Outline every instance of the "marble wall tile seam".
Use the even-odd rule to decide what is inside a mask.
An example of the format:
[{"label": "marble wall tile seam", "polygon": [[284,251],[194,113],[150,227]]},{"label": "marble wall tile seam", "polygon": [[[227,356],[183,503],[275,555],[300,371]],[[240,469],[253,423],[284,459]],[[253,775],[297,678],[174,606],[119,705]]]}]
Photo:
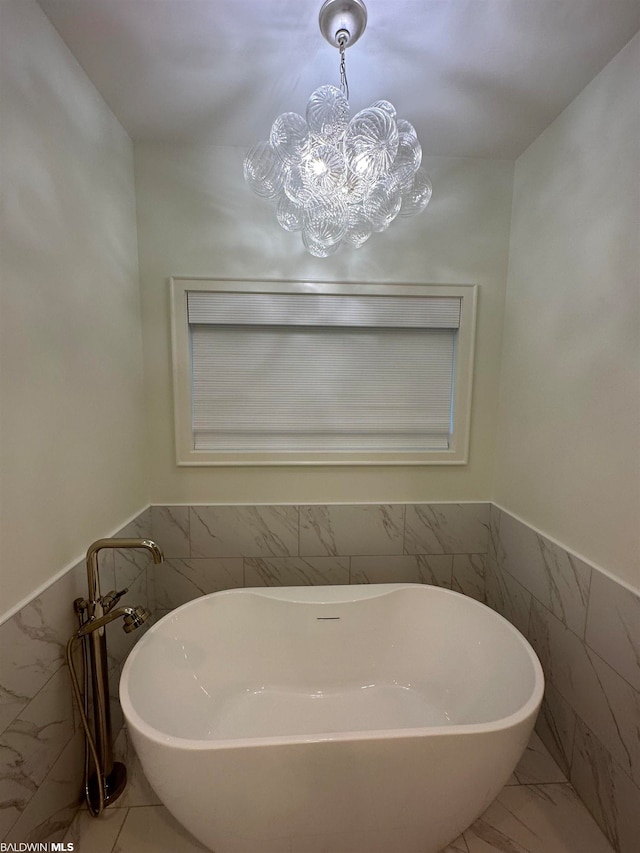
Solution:
[{"label": "marble wall tile seam", "polygon": [[[584,644],[584,636],[577,632],[561,618],[549,608],[549,606],[538,597],[522,579],[516,576],[503,565],[501,566],[494,566],[500,572],[507,576],[510,581],[516,584],[527,592],[531,599],[541,606],[551,615],[559,621],[566,628]],[[526,635],[529,636],[529,630]]]},{"label": "marble wall tile seam", "polygon": [[[572,717],[572,730],[567,742],[563,740],[557,720],[553,713],[545,714],[546,694],[541,709],[535,727],[543,742],[565,774],[570,781],[576,745],[576,731],[577,727],[576,720],[577,716],[574,710],[568,706]],[[546,727],[546,731],[540,731],[541,722]],[[547,692],[547,688],[551,685],[545,685],[545,695]],[[550,744],[548,736],[553,740]],[[557,750],[561,751],[559,756]]]},{"label": "marble wall tile seam", "polygon": [[583,641],[585,648],[589,650],[590,654],[598,658],[604,666],[608,667],[635,693],[640,697],[640,690],[630,681],[628,679],[623,672],[622,672],[602,656],[599,651],[593,648],[587,641]]},{"label": "marble wall tile seam", "polygon": [[[522,587],[529,593],[531,600],[541,607],[552,617],[560,622],[566,630],[570,631],[590,652],[598,657],[603,663],[609,667],[632,689],[637,693],[639,692],[637,688],[616,665],[602,656],[597,648],[590,644],[583,634],[582,636],[574,630],[568,625],[517,578],[510,573],[508,569],[503,567],[498,569],[505,574],[515,583]],[[530,622],[532,614],[530,607],[528,627],[526,635],[528,638],[531,634],[531,626]]]},{"label": "marble wall tile seam", "polygon": [[[623,673],[619,672],[617,668],[608,661],[595,649],[591,645],[557,617],[545,604],[541,602],[531,593],[532,602],[534,602],[546,611],[547,616],[558,621],[566,631],[570,632],[603,666],[613,671],[617,677],[621,679],[625,684],[629,688],[640,697],[640,691],[627,679]],[[534,613],[531,609],[530,614],[530,621]],[[529,629],[527,636],[530,636],[531,623]]]},{"label": "marble wall tile seam", "polygon": [[427,504],[406,504],[405,509],[406,520],[403,550],[404,554],[429,553],[433,554],[488,553],[489,548],[490,508],[488,504],[480,503],[458,504],[442,504],[434,502]]},{"label": "marble wall tile seam", "polygon": [[[577,720],[595,742],[596,741],[602,752],[606,754],[611,762],[619,772],[623,774],[631,785],[637,790],[639,800],[640,802],[640,786],[629,773],[629,770],[622,765],[606,746],[601,739],[584,720],[578,712],[575,712]],[[574,736],[574,746],[577,739],[577,726]],[[573,759],[571,765],[571,771],[574,767],[575,761]]]},{"label": "marble wall tile seam", "polygon": [[[634,841],[627,843],[629,838],[637,838],[640,827],[640,790],[629,774],[584,721],[582,717],[557,694],[557,689],[548,681],[545,696],[536,729],[596,822],[612,844],[621,853],[629,853],[637,849]],[[553,707],[546,704],[553,698]],[[635,825],[636,829],[629,829],[629,825]]]},{"label": "marble wall tile seam", "polygon": [[[299,546],[299,509],[294,506],[283,507],[279,505],[260,506],[253,505],[235,508],[228,506],[215,507],[211,506],[190,507],[190,557],[235,558],[247,556],[268,557],[298,556]],[[161,539],[158,544],[163,545]]]},{"label": "marble wall tile seam", "polygon": [[323,555],[315,557],[291,557],[197,558],[168,558],[163,565],[154,567],[156,587],[156,609],[164,612],[173,609],[201,596],[225,590],[269,586],[284,586],[368,583],[408,583],[427,584],[456,590],[484,602],[485,554],[468,554],[454,555],[438,554],[433,555],[382,555],[368,557]]},{"label": "marble wall tile seam", "polygon": [[637,596],[640,596],[640,586],[636,587],[626,581],[621,579],[610,573],[607,569],[575,550],[565,545],[561,542],[550,535],[530,524],[514,513],[510,512],[497,504],[491,501],[490,505],[496,514],[498,533],[500,525],[500,515],[508,516],[513,520],[526,527],[535,535],[541,537],[555,547],[564,551],[570,558],[580,561],[603,576],[610,581],[625,590]]},{"label": "marble wall tile seam", "polygon": [[361,559],[374,558],[378,559],[386,556],[391,560],[398,558],[422,558],[445,557],[452,559],[456,557],[487,556],[487,552],[475,549],[467,551],[445,552],[447,553],[430,551],[406,552],[391,554],[381,554],[375,550],[346,553],[337,552],[329,554],[325,553],[306,553],[298,555],[288,555],[292,557],[309,558],[311,559],[329,556],[339,558],[354,558]]},{"label": "marble wall tile seam", "polygon": [[406,508],[404,504],[380,504],[345,506],[337,504],[328,504],[319,506],[299,505],[299,550],[301,556],[323,556],[356,555],[366,551],[365,555],[401,555],[403,547],[403,531]]},{"label": "marble wall tile seam", "polygon": [[[205,502],[193,503],[189,502],[179,503],[172,502],[162,503],[150,503],[139,515],[143,515],[148,509],[165,509],[176,508],[180,509],[219,508],[238,508],[257,507],[262,508],[276,506],[288,508],[305,506],[311,508],[327,506],[349,507],[394,506],[429,506],[433,505],[446,506],[485,506],[490,508],[494,503],[487,500],[442,500],[420,501],[402,501],[381,499],[373,501],[360,500],[348,501],[295,501],[291,502],[281,501],[274,503],[266,501],[260,502]],[[137,516],[133,516],[131,521],[135,521]]]},{"label": "marble wall tile seam", "polygon": [[520,581],[501,568],[492,555],[488,556],[485,574],[485,600],[489,606],[509,621],[526,637],[530,637],[530,623],[532,596],[528,589],[522,585]]},{"label": "marble wall tile seam", "polygon": [[543,605],[532,601],[530,641],[542,663],[546,678],[579,719],[597,734],[611,756],[628,765],[628,772],[640,785],[640,741],[637,722],[640,717],[640,693],[612,667],[580,639]]},{"label": "marble wall tile seam", "polygon": [[[30,706],[41,698],[41,694],[49,688],[53,680],[60,677],[62,670],[67,671],[68,669],[66,660],[61,660],[59,665],[50,675],[45,683],[39,688],[35,694],[28,699],[24,705],[7,724],[3,728],[0,732],[0,738],[9,727],[18,719],[27,713]],[[71,683],[69,677],[66,678],[69,688],[71,693]]]},{"label": "marble wall tile seam", "polygon": [[[11,707],[11,711],[7,714],[6,712],[0,730],[0,739],[3,734],[14,722],[18,718],[22,712],[35,697],[36,696],[28,698],[20,696],[17,701],[9,703],[8,702],[4,704],[5,709]],[[2,691],[6,694],[6,691]]]},{"label": "marble wall tile seam", "polygon": [[585,642],[625,678],[631,682],[636,689],[640,689],[640,593],[637,594],[614,582],[608,576],[594,570],[585,626]]},{"label": "marble wall tile seam", "polygon": [[[442,553],[467,554],[488,552],[488,525],[484,518],[488,504],[484,502],[433,504],[398,503],[265,505],[201,505],[185,506],[151,505],[152,534],[165,549],[166,555],[175,557],[292,556],[352,555],[373,556],[381,554]],[[277,542],[276,530],[271,530],[273,542],[263,529],[260,535],[262,548],[254,541],[243,549],[239,529],[231,541],[224,542],[226,531],[221,528],[221,518],[231,519],[247,534],[251,523],[258,525],[270,514],[282,515],[284,509],[292,522],[295,512],[295,539],[288,537],[286,542]],[[422,529],[439,546],[434,549],[416,547],[415,536],[408,543],[407,516],[409,510],[425,512],[429,508],[429,515],[421,518]],[[355,535],[351,527],[363,525],[359,538],[373,536],[371,550],[358,546],[342,549],[338,540]],[[468,536],[473,536],[472,547],[460,546],[455,536]],[[357,523],[345,525],[345,518],[355,519]],[[461,533],[455,529],[461,525],[466,529]]]},{"label": "marble wall tile seam", "polygon": [[588,727],[579,719],[576,729],[576,748],[574,764],[571,769],[571,781],[576,792],[616,851],[620,853],[635,853],[640,832],[640,790],[629,777]]},{"label": "marble wall tile seam", "polygon": [[[579,728],[590,730],[583,719],[585,715],[582,708],[574,702],[569,704],[549,677],[549,668],[545,666],[547,682],[545,698],[550,691],[558,693],[558,699],[567,709],[556,719],[556,711],[563,710],[550,708],[540,733],[551,752],[560,752],[555,760],[563,760],[565,771],[596,821],[617,849],[624,849],[617,844],[618,837],[629,837],[628,823],[634,823],[636,811],[628,805],[630,798],[640,805],[640,791],[629,773],[631,768],[623,767],[618,757],[605,747],[600,737],[594,738],[600,745],[600,753],[606,757],[604,764],[608,771],[594,769],[591,774],[595,780],[587,784],[585,790],[579,789],[577,773],[584,775],[585,759],[576,754]],[[530,595],[528,636],[531,640],[531,624],[534,606],[540,607],[549,614],[548,608],[538,602],[535,597]],[[633,737],[632,733],[621,731],[621,727],[629,724],[622,719],[617,724],[619,741]],[[562,718],[568,714],[571,718],[572,725],[564,726]],[[584,641],[576,636],[576,643],[587,651]],[[563,630],[575,636],[566,625],[562,625]],[[636,849],[633,841],[627,851]],[[597,805],[601,799],[606,806]],[[555,615],[555,621],[561,625],[560,621]],[[620,759],[624,758],[624,753],[620,752]],[[503,574],[494,564],[494,569]]]},{"label": "marble wall tile seam", "polygon": [[312,586],[320,585],[349,584],[349,558],[323,555],[319,557],[246,557],[244,561],[244,579],[245,587]]},{"label": "marble wall tile seam", "polygon": [[576,633],[584,637],[592,573],[592,566],[541,534],[533,528],[506,512],[500,512],[490,518],[492,555],[497,565],[511,575]]},{"label": "marble wall tile seam", "polygon": [[7,720],[11,721],[48,681],[64,662],[66,642],[78,625],[73,614],[73,600],[81,589],[76,566],[72,571],[61,578],[41,595],[24,607],[0,628],[0,646],[2,650],[0,661],[0,720],[4,721],[0,726],[3,730]]}]

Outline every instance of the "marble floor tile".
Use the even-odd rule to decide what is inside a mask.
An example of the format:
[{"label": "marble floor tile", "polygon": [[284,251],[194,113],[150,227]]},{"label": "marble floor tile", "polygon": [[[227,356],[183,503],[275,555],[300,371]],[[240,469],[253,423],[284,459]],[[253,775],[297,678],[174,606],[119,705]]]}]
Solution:
[{"label": "marble floor tile", "polygon": [[[365,853],[422,853],[426,853],[427,849],[423,840],[411,831],[377,829],[364,832],[350,832],[336,833],[330,832],[320,835],[293,836],[290,841],[290,853]],[[461,846],[459,841],[455,847],[451,845],[437,853],[468,853],[466,846]],[[429,848],[430,853],[434,848]]]},{"label": "marble floor tile", "polygon": [[[505,787],[497,799],[474,825],[440,853],[566,853],[612,853],[612,848],[569,784],[556,779],[565,779],[536,734],[516,771],[516,776],[522,779],[535,780],[537,784],[520,784],[516,777],[512,787]],[[143,792],[148,784],[136,759],[127,745],[126,734],[120,734],[117,745],[118,756],[127,758],[130,784],[136,792],[125,804],[135,807],[110,809],[105,820],[79,816],[66,838],[73,841],[80,853],[85,850],[95,853],[179,853],[201,853],[205,848],[174,820],[165,808],[145,801]],[[383,853],[401,853],[394,845]],[[300,848],[293,843],[294,853],[300,853]],[[102,821],[103,827],[94,826]]]},{"label": "marble floor tile", "polygon": [[144,807],[133,807],[129,809],[114,847],[112,853],[169,853],[201,853],[208,850],[195,839],[177,822],[163,806],[146,806]]},{"label": "marble floor tile", "polygon": [[399,838],[397,833],[375,832],[353,833],[355,832],[337,833],[328,832],[321,835],[309,835],[295,836],[290,839],[290,847],[283,849],[282,853],[286,850],[292,853],[361,853],[366,850],[366,853],[387,853],[391,850],[403,851],[403,853],[424,853],[424,847],[403,837]]},{"label": "marble floor tile", "polygon": [[65,844],[73,844],[76,850],[91,853],[111,853],[115,844],[127,814],[127,809],[106,809],[99,818],[92,817],[87,809],[82,808],[76,815],[63,840]]}]

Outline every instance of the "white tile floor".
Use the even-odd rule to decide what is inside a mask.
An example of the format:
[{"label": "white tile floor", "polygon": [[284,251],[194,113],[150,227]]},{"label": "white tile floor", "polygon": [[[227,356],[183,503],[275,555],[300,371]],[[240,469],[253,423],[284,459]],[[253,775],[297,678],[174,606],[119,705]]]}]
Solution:
[{"label": "white tile floor", "polygon": [[[535,733],[528,748],[509,783],[481,818],[442,853],[490,853],[495,850],[504,853],[613,853],[613,849]],[[201,853],[206,849],[178,824],[161,804],[147,782],[123,729],[116,744],[116,757],[128,764],[129,784],[123,796],[98,819],[91,818],[86,811],[80,811],[64,841],[74,843],[75,853]],[[403,853],[392,848],[388,853]]]}]

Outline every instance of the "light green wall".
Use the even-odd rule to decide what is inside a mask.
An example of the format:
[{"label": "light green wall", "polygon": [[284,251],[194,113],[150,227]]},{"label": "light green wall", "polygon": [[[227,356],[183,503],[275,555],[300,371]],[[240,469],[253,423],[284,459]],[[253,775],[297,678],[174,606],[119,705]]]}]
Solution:
[{"label": "light green wall", "polygon": [[1,0],[2,112],[0,162],[3,195],[0,312],[0,469],[1,511],[0,616],[85,552],[92,539],[108,533],[148,503],[144,459],[144,409],[132,143],[60,39],[34,0]]},{"label": "light green wall", "polygon": [[636,587],[640,585],[640,34],[633,39],[516,162],[504,339],[494,500],[509,511]]},{"label": "light green wall", "polygon": [[[503,305],[506,279],[513,162],[424,157],[434,183],[434,197],[423,215],[394,223],[386,233],[374,235],[360,250],[343,250],[329,259],[313,259],[302,247],[300,236],[280,230],[270,206],[253,195],[242,180],[242,149],[136,144],[135,155],[146,381],[150,392],[149,444],[153,465],[151,477],[152,503],[250,502],[467,501],[489,499],[493,463]],[[226,278],[429,283],[477,283],[480,287],[470,460],[466,467],[384,467],[176,468],[174,447],[168,285],[170,275]]]},{"label": "light green wall", "polygon": [[[434,199],[424,216],[400,222],[358,251],[346,251],[324,262],[306,255],[297,237],[277,228],[270,208],[252,195],[240,178],[244,150],[139,143],[135,149],[135,195],[132,144],[33,0],[2,0],[2,177],[4,194],[0,334],[0,463],[1,513],[0,616],[82,554],[91,540],[116,528],[148,503],[431,501],[495,500],[508,510],[619,577],[637,585],[640,517],[638,338],[638,36],[517,161],[510,251],[513,162],[424,157],[434,182]],[[463,467],[178,469],[174,463],[173,424],[167,278],[172,274],[188,276],[390,282],[477,283],[480,287],[470,464]],[[138,289],[135,198],[141,275]]]}]

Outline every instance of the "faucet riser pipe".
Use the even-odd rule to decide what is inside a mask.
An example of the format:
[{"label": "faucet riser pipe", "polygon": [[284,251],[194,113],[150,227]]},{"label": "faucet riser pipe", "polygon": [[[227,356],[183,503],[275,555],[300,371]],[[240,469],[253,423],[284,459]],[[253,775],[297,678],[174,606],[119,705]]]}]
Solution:
[{"label": "faucet riser pipe", "polygon": [[87,795],[91,798],[91,804],[96,811],[100,805],[100,794],[96,776],[100,771],[102,778],[102,789],[103,793],[102,808],[106,807],[117,799],[124,791],[127,781],[126,766],[119,762],[114,762],[109,694],[106,641],[104,629],[93,632],[87,638],[89,646],[90,667],[93,687],[94,737],[99,766],[88,781]]},{"label": "faucet riser pipe", "polygon": [[93,688],[93,706],[96,748],[104,776],[108,776],[112,769],[113,761],[111,738],[111,727],[108,676],[106,641],[103,629],[91,633],[88,637],[91,675],[91,680]]}]

